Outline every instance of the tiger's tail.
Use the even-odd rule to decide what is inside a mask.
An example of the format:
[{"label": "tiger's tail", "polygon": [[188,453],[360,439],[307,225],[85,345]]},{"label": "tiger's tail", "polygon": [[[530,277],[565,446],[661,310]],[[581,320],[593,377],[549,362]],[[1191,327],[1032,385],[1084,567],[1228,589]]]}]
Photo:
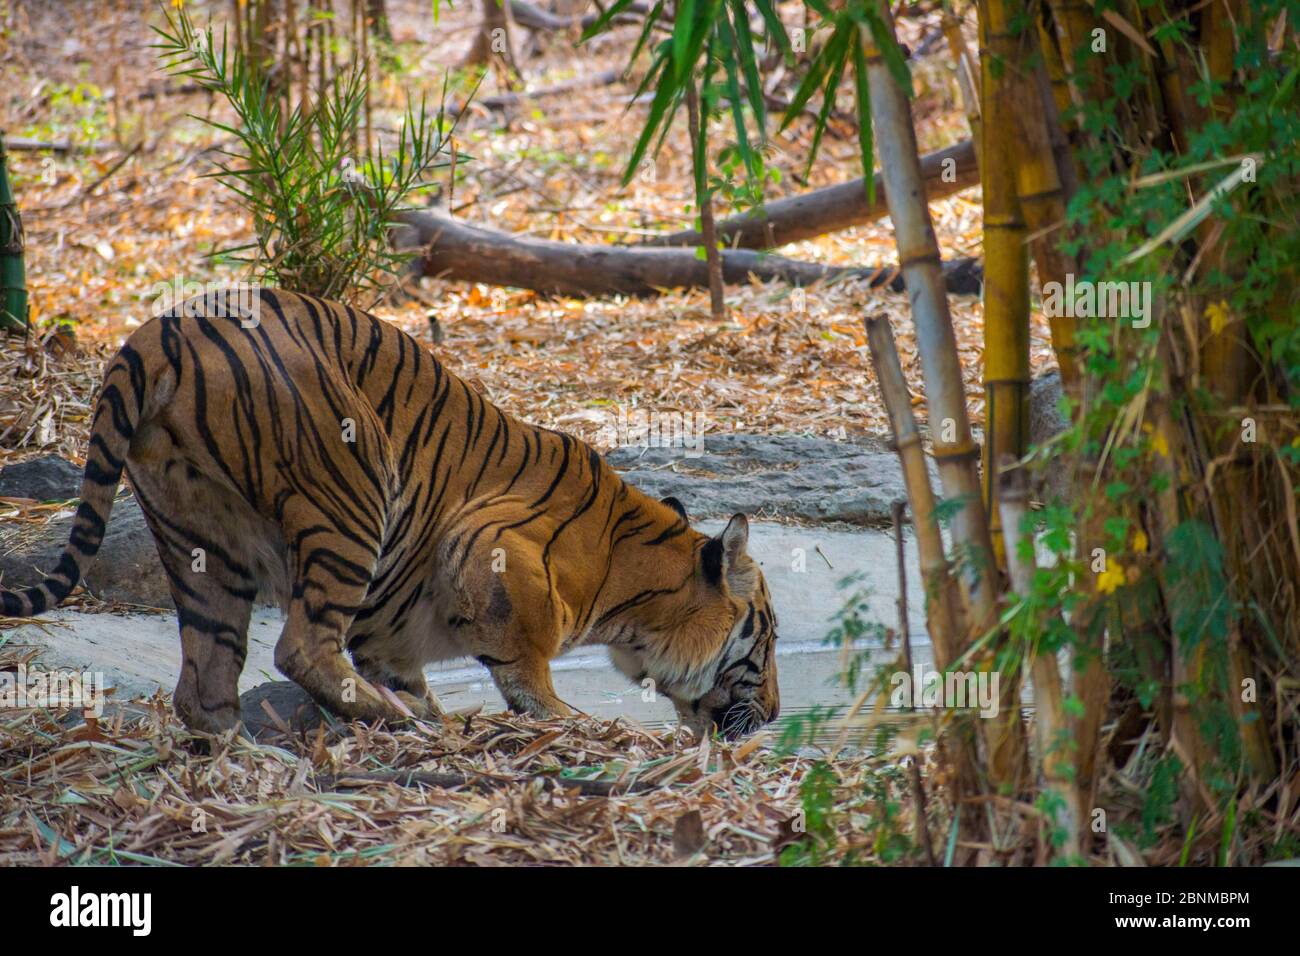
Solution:
[{"label": "tiger's tail", "polygon": [[106,373],[95,411],[78,507],[68,542],[57,565],[40,585],[23,589],[0,591],[0,613],[7,617],[23,618],[38,615],[57,606],[72,592],[101,546],[130,443],[143,414],[147,388],[147,375],[140,354],[127,343],[118,353]]}]

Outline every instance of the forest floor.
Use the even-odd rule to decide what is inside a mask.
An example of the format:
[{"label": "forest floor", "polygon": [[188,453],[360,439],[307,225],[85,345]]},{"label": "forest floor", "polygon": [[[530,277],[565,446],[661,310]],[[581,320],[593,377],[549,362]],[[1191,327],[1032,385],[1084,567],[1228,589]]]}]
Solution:
[{"label": "forest floor", "polygon": [[[539,862],[772,863],[787,846],[802,860],[921,861],[909,786],[885,759],[842,751],[833,764],[773,747],[773,735],[686,749],[673,734],[606,720],[552,725],[497,715],[462,718],[444,731],[337,729],[271,747],[237,738],[203,742],[184,733],[160,694],[148,715],[67,726],[39,707],[0,716],[0,862],[196,863]],[[161,285],[241,277],[212,254],[250,240],[252,223],[229,192],[206,175],[219,137],[190,114],[224,116],[205,94],[183,94],[158,70],[147,15],[136,2],[11,4],[0,42],[0,126],[8,135],[71,142],[71,152],[11,152],[10,166],[27,233],[27,272],[38,336],[0,339],[0,465],[53,452],[80,463],[102,364],[153,309]],[[705,291],[671,291],[652,299],[571,299],[429,279],[414,300],[377,302],[372,310],[422,339],[453,370],[484,385],[494,401],[524,419],[571,432],[602,446],[614,408],[632,407],[704,413],[715,428],[842,437],[888,431],[861,327],[864,315],[889,314],[913,393],[920,396],[920,371],[905,296],[846,282],[795,298],[784,286],[730,286],[727,323],[712,321]],[[626,105],[636,86],[622,81],[501,112],[471,107],[457,129],[457,148],[473,157],[440,196],[458,216],[505,231],[579,243],[632,242],[688,227],[694,218],[683,122],[670,134],[649,175],[620,180],[646,108]],[[376,86],[376,133],[390,136],[408,94],[438,102],[447,74],[456,96],[470,81],[457,67],[478,27],[477,5],[443,6],[436,23],[426,0],[388,0],[398,65]],[[769,142],[770,199],[860,176],[856,129],[833,119],[816,165],[804,175],[813,122],[802,118]],[[575,32],[526,36],[521,64],[530,90],[625,65],[636,28],[621,27],[580,47]],[[968,136],[943,44],[915,64],[917,125],[921,150],[938,149]],[[812,262],[858,265],[897,261],[888,219],[784,248],[782,254]],[[981,223],[978,189],[931,204],[943,256],[980,256]],[[951,301],[973,419],[981,421],[982,309],[976,296]],[[397,775],[413,771],[461,774],[470,783],[400,786]],[[1045,323],[1035,315],[1031,351],[1035,372],[1053,364]],[[36,663],[32,650],[8,645],[0,628],[0,673]],[[934,796],[930,831],[941,852],[949,815]],[[934,24],[906,18],[901,39],[914,45]],[[35,509],[6,506],[3,521],[40,519]],[[1010,861],[989,847],[959,845],[957,852]],[[1042,832],[1034,807],[1024,807],[1026,834]],[[488,75],[479,95],[505,90],[498,76]],[[833,819],[818,816],[829,800],[842,806]],[[926,770],[939,794],[945,770]],[[570,784],[595,780],[581,796]]]},{"label": "forest floor", "polygon": [[[13,152],[9,160],[27,232],[27,274],[35,318],[48,337],[66,322],[79,347],[61,352],[58,342],[4,344],[0,367],[0,463],[53,450],[80,461],[90,406],[104,360],[154,311],[161,284],[241,278],[238,271],[213,261],[213,253],[251,240],[251,222],[230,192],[213,179],[209,147],[224,141],[190,114],[229,119],[204,93],[173,94],[180,83],[159,72],[147,19],[136,3],[62,2],[14,6],[2,60],[7,80],[0,118],[8,135],[71,142],[96,152]],[[905,296],[846,282],[793,297],[783,285],[728,287],[729,322],[712,321],[705,290],[674,291],[652,299],[565,299],[506,289],[425,279],[417,301],[377,303],[373,310],[426,341],[450,368],[485,385],[494,401],[528,420],[565,429],[600,445],[614,407],[703,412],[717,428],[837,435],[884,434],[888,425],[870,368],[861,320],[872,313],[890,315],[913,393],[920,395],[919,367]],[[440,197],[460,218],[509,232],[584,243],[629,242],[688,227],[694,217],[683,121],[676,124],[648,174],[619,183],[647,107],[628,106],[632,83],[572,91],[503,112],[471,107],[457,126],[456,147],[472,159],[459,165],[454,189],[441,182]],[[375,135],[390,135],[408,95],[438,102],[448,75],[455,100],[471,81],[458,67],[478,22],[476,7],[444,8],[436,24],[426,2],[391,0],[398,65],[375,86]],[[765,194],[773,199],[860,176],[856,127],[833,118],[813,169],[804,176],[813,120],[804,117],[769,140],[768,163],[781,177]],[[530,90],[626,65],[635,27],[622,27],[578,47],[576,34],[536,34],[521,65]],[[917,128],[921,150],[942,148],[968,136],[943,44],[915,64]],[[838,266],[897,262],[888,219],[782,248],[792,258]],[[981,221],[978,188],[931,204],[943,256],[980,256]],[[982,320],[978,297],[953,296],[951,302],[973,420],[982,421]],[[1035,315],[1031,354],[1035,371],[1053,364],[1046,324]],[[899,30],[913,45],[932,24],[905,18]],[[494,73],[483,81],[480,98],[505,89]],[[442,342],[433,344],[429,319],[440,325]]]}]

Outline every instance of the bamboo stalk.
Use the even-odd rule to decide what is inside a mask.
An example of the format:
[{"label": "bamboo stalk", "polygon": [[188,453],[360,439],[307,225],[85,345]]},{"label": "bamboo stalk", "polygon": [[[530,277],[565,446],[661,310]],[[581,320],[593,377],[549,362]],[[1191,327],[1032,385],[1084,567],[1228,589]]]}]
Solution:
[{"label": "bamboo stalk", "polygon": [[[912,515],[924,596],[927,627],[934,650],[936,669],[941,672],[953,664],[963,652],[967,629],[962,596],[945,554],[922,439],[913,414],[910,394],[902,371],[888,319],[880,315],[864,320],[875,375],[891,422],[895,450],[899,456]],[[960,721],[952,736],[952,757],[955,780],[955,800],[979,793],[976,754],[969,721]],[[968,826],[977,826],[980,820],[968,807],[964,813]]]},{"label": "bamboo stalk", "polygon": [[[1008,48],[1017,57],[1013,68],[1023,72],[1009,91],[1014,148],[1008,158],[1014,163],[1016,184],[1025,226],[1032,236],[1031,247],[1041,286],[1051,282],[1065,283],[1067,273],[1080,273],[1079,263],[1060,249],[1068,198],[1061,174],[1062,166],[1072,171],[1072,160],[1051,99],[1042,95],[1043,67],[1033,65],[1041,51],[1033,34],[1025,34],[1020,44]],[[1048,316],[1054,350],[1057,356],[1064,391],[1078,404],[1081,377],[1073,316],[1061,314]]]},{"label": "bamboo stalk", "polygon": [[981,0],[978,7],[982,54],[981,59],[980,110],[985,132],[980,163],[984,205],[983,240],[985,263],[984,302],[984,379],[986,403],[986,438],[984,450],[983,499],[989,518],[994,551],[1002,565],[1002,540],[992,464],[1009,455],[1016,459],[1023,457],[1027,447],[1029,364],[1029,283],[1026,227],[1017,190],[1017,153],[1022,153],[1024,144],[1019,143],[1015,112],[1026,104],[1016,102],[1014,87],[1020,84],[1018,43],[1011,33],[1004,0]]},{"label": "bamboo stalk", "polygon": [[962,19],[946,12],[943,16],[941,27],[954,62],[959,89],[977,158],[981,156],[982,127],[981,104],[978,86],[978,65],[967,47],[962,30]]},{"label": "bamboo stalk", "polygon": [[890,418],[895,447],[901,462],[917,539],[919,562],[924,587],[928,628],[934,647],[938,669],[942,670],[956,661],[964,650],[965,625],[961,596],[945,555],[940,528],[935,516],[936,502],[931,485],[921,436],[912,412],[912,405],[888,319],[881,315],[864,320],[874,371]]},{"label": "bamboo stalk", "polygon": [[314,50],[316,44],[314,0],[304,0],[302,29],[300,43],[301,56],[300,89],[300,103],[305,112],[313,111],[316,105],[312,96],[314,72]]},{"label": "bamboo stalk", "polygon": [[[906,504],[905,500],[896,500],[891,503],[891,516],[895,540],[899,593],[897,601],[897,618],[904,659],[904,670],[909,675],[913,673],[913,662],[907,596],[907,575],[903,532]],[[920,753],[911,755],[909,774],[911,782],[916,822],[917,838],[921,840],[927,865],[933,867],[937,865],[929,832],[926,794],[920,771]],[[909,710],[915,710],[915,694],[909,702]]]},{"label": "bamboo stalk", "polygon": [[[1243,508],[1243,502],[1263,500],[1268,494],[1255,485],[1255,459],[1238,441],[1239,429],[1230,429],[1217,440],[1216,453],[1225,464],[1209,498],[1219,536],[1237,571],[1231,582],[1249,593],[1266,594],[1277,575],[1264,573],[1271,530],[1262,524],[1258,510]],[[1204,328],[1201,365],[1207,388],[1227,408],[1248,412],[1259,397],[1252,386],[1265,378],[1264,370],[1251,347],[1251,337],[1244,317],[1233,311],[1222,329]],[[1215,0],[1201,14],[1207,70],[1220,87],[1210,106],[1216,118],[1222,119],[1232,111],[1234,98],[1240,91],[1232,73],[1236,48],[1235,27],[1245,13],[1241,0]],[[1275,778],[1277,768],[1261,722],[1247,720],[1247,710],[1240,695],[1241,680],[1250,673],[1240,631],[1234,631],[1228,646],[1229,685],[1226,689],[1227,703],[1236,720],[1255,778],[1265,781]],[[1209,253],[1212,266],[1230,274],[1241,272],[1241,266],[1228,262],[1228,245],[1219,242]],[[1207,220],[1198,232],[1202,242],[1215,242],[1214,224]]]},{"label": "bamboo stalk", "polygon": [[28,298],[25,282],[24,251],[24,235],[22,221],[8,175],[3,133],[0,131],[0,329],[28,330],[30,324]]},{"label": "bamboo stalk", "polygon": [[316,0],[319,9],[327,11],[329,15],[322,20],[318,39],[317,84],[317,100],[323,103],[328,95],[330,78],[333,74],[333,12],[332,0]]},{"label": "bamboo stalk", "polygon": [[1093,31],[1101,25],[1090,4],[1082,0],[1046,0],[1051,9],[1060,42],[1061,64],[1075,104],[1082,104],[1087,98],[1102,98],[1106,91],[1103,58],[1089,53]]},{"label": "bamboo stalk", "polygon": [[1055,105],[1058,116],[1065,116],[1074,104],[1071,86],[1068,81],[1060,46],[1060,33],[1055,22],[1053,12],[1047,2],[1039,6],[1039,15],[1035,20],[1043,58],[1043,64],[1046,77],[1050,85],[1050,95]]},{"label": "bamboo stalk", "polygon": [[[1158,354],[1156,394],[1147,406],[1155,433],[1168,451],[1155,462],[1156,473],[1162,476],[1165,490],[1157,496],[1155,513],[1160,519],[1154,544],[1163,552],[1163,541],[1187,516],[1204,512],[1204,503],[1193,499],[1191,491],[1203,469],[1197,464],[1200,456],[1193,424],[1185,415],[1175,418],[1171,397],[1185,390],[1185,385],[1174,375],[1178,356],[1168,332],[1157,343]],[[1157,713],[1164,716],[1163,732],[1188,769],[1182,792],[1189,805],[1208,811],[1211,806],[1204,800],[1203,769],[1212,757],[1186,696],[1179,688],[1191,680],[1188,658],[1172,639],[1164,652],[1170,667],[1168,687],[1163,688]],[[1170,586],[1162,562],[1155,569],[1160,590],[1167,594]]]},{"label": "bamboo stalk", "polygon": [[[950,527],[954,544],[964,550],[966,557],[965,591],[969,601],[970,623],[979,634],[995,626],[998,581],[987,515],[981,504],[981,486],[976,464],[980,450],[972,441],[960,363],[940,268],[939,251],[925,195],[909,99],[884,62],[865,28],[862,40],[867,55],[872,121],[902,270],[909,293],[929,408],[931,438],[945,499],[960,503]],[[1002,720],[981,723],[989,753],[989,776],[995,787],[1018,790],[1025,764],[1024,732],[1017,701]],[[892,32],[894,26],[887,1],[879,0],[879,15]]]},{"label": "bamboo stalk", "polygon": [[[1105,629],[1100,607],[1099,574],[1090,572],[1091,564],[1088,560],[1080,583],[1087,599],[1070,619],[1076,635],[1076,647],[1071,676],[1072,693],[1078,700],[1081,712],[1072,720],[1075,743],[1075,778],[1082,802],[1091,807],[1094,798],[1101,727],[1109,700],[1110,678],[1105,662]],[[1090,556],[1092,547],[1105,539],[1105,512],[1098,506],[1096,493],[1097,459],[1085,456],[1077,465],[1074,491],[1076,497],[1088,496],[1092,504],[1086,508],[1080,536],[1084,553]]]},{"label": "bamboo stalk", "polygon": [[[963,503],[952,522],[953,541],[968,550],[971,560],[966,582],[975,627],[982,628],[993,621],[997,588],[989,529],[984,511],[980,506],[980,485],[975,465],[980,451],[972,441],[960,363],[942,277],[940,255],[924,191],[909,102],[867,34],[863,36],[870,78],[871,113],[889,209],[894,228],[900,266],[908,289],[926,389],[934,452],[945,497]],[[880,3],[881,17],[893,28],[887,3]]]},{"label": "bamboo stalk", "polygon": [[[1081,852],[1080,830],[1088,812],[1074,784],[1073,759],[1067,745],[1071,732],[1070,721],[1065,709],[1063,683],[1054,652],[1040,648],[1031,652],[1031,673],[1034,690],[1036,738],[1039,764],[1047,789],[1057,795],[1061,811],[1054,819],[1066,835],[1060,851],[1067,858],[1077,858]],[[1027,512],[1028,488],[1025,472],[1014,458],[1007,456],[999,460],[998,495],[1002,515],[1008,572],[1013,590],[1022,597],[1031,594],[1035,563],[1031,554],[1025,557],[1019,551],[1020,533]]]},{"label": "bamboo stalk", "polygon": [[360,1],[357,6],[359,17],[357,32],[359,36],[354,36],[354,42],[359,42],[361,62],[364,75],[364,148],[363,155],[369,156],[372,148],[372,72],[371,55],[369,43],[368,6]]}]

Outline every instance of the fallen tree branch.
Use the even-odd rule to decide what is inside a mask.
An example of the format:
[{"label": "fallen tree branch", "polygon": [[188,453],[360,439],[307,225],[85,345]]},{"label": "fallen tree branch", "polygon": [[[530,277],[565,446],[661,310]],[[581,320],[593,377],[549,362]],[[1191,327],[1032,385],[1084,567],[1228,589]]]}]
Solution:
[{"label": "fallen tree branch", "polygon": [[5,137],[5,148],[11,151],[36,151],[47,150],[58,153],[81,152],[101,152],[113,148],[112,144],[99,142],[86,144],[79,144],[64,140],[51,141],[39,140],[23,137]]},{"label": "fallen tree branch", "polygon": [[[603,13],[599,11],[583,15],[562,16],[540,8],[521,0],[511,0],[510,6],[513,19],[520,25],[530,29],[554,32],[577,26],[586,29],[595,23]],[[613,18],[613,23],[640,23],[642,17],[650,11],[651,5],[639,2],[635,2]]]},{"label": "fallen tree branch", "polygon": [[600,87],[611,85],[619,79],[619,71],[611,69],[592,74],[577,77],[544,88],[499,94],[483,97],[474,101],[489,109],[499,110],[531,101],[555,96],[581,89]]},{"label": "fallen tree branch", "polygon": [[[403,213],[398,220],[407,228],[395,230],[394,244],[401,248],[426,247],[414,264],[417,275],[529,289],[548,294],[575,296],[621,295],[648,296],[673,288],[708,288],[707,264],[691,249],[569,243],[518,236],[461,221],[443,212],[433,210]],[[778,281],[801,287],[821,282],[853,279],[867,281],[870,286],[902,291],[905,284],[897,267],[840,267],[808,263],[753,250],[729,249],[722,252],[723,279],[731,284]],[[942,263],[950,294],[979,294],[983,273],[978,260],[960,259]]]},{"label": "fallen tree branch", "polygon": [[[878,171],[875,175],[875,201],[869,203],[863,178],[771,202],[743,214],[725,219],[716,224],[720,242],[730,248],[766,249],[773,248],[837,231],[881,218],[888,213],[882,176]],[[921,160],[928,201],[934,201],[978,184],[979,176],[974,147],[970,139],[926,155]],[[686,230],[648,240],[641,245],[649,247],[698,246],[703,240],[697,230]],[[953,181],[944,181],[945,168],[952,170]]]}]

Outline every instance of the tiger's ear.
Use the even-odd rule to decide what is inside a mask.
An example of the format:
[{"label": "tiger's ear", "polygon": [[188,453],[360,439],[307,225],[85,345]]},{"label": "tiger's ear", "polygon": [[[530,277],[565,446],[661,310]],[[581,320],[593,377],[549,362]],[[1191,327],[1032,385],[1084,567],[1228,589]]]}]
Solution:
[{"label": "tiger's ear", "polygon": [[746,516],[741,513],[735,513],[722,533],[721,538],[725,558],[728,564],[733,564],[746,549],[748,538],[749,528]]},{"label": "tiger's ear", "polygon": [[672,496],[661,498],[661,503],[665,504],[677,513],[683,520],[689,523],[689,519],[685,508],[681,501],[677,498]]},{"label": "tiger's ear", "polygon": [[707,542],[701,552],[702,569],[707,580],[714,586],[719,586],[727,573],[745,551],[748,539],[748,522],[746,516],[738,513],[733,516],[721,534]]}]

